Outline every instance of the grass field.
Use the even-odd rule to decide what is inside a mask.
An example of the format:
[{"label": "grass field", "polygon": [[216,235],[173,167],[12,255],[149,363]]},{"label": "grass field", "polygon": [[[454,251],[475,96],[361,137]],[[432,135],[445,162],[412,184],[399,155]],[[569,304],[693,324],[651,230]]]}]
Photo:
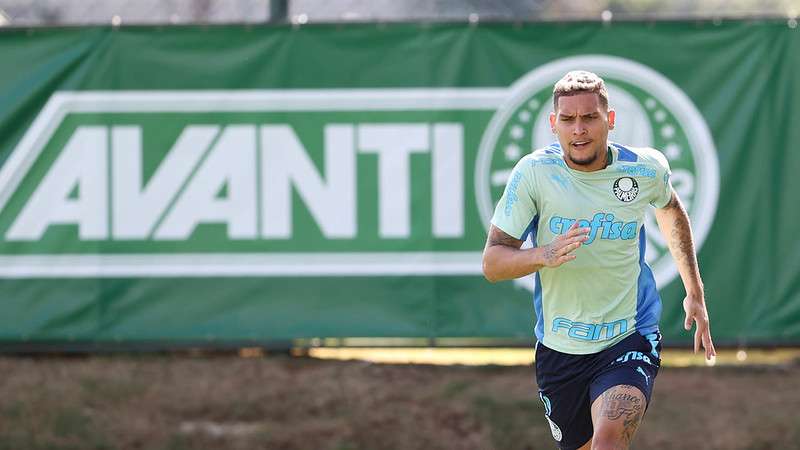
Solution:
[{"label": "grass field", "polygon": [[[53,358],[0,358],[0,449],[296,449],[300,450],[555,449],[539,402],[532,367],[521,366],[409,365],[274,356],[247,358],[232,356],[144,355],[136,356]],[[634,449],[800,449],[800,362],[764,366],[664,367],[658,377],[653,403],[633,444]]]}]

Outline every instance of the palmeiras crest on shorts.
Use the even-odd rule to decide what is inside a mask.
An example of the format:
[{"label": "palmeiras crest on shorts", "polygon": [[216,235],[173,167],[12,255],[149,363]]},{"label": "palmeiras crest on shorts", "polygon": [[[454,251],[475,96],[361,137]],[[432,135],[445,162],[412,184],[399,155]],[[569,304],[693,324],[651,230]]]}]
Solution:
[{"label": "palmeiras crest on shorts", "polygon": [[549,424],[553,438],[559,443],[562,439],[562,433],[559,427],[551,420],[549,416],[545,416]]},{"label": "palmeiras crest on shorts", "polygon": [[613,192],[617,199],[623,202],[630,202],[636,198],[639,192],[639,187],[637,181],[631,177],[622,177],[615,180],[613,184]]},{"label": "palmeiras crest on shorts", "polygon": [[[716,211],[719,189],[719,171],[716,149],[706,122],[688,96],[669,79],[649,67],[628,59],[605,55],[580,55],[556,60],[536,68],[522,77],[510,87],[505,101],[496,111],[482,137],[475,169],[475,190],[478,207],[484,224],[488,227],[494,206],[501,196],[511,170],[519,159],[533,149],[544,147],[556,141],[549,124],[549,115],[552,110],[552,86],[567,72],[573,70],[588,70],[596,73],[605,80],[609,94],[610,107],[616,110],[617,118],[614,129],[609,135],[609,140],[634,147],[651,147],[660,150],[669,161],[673,186],[681,198],[691,218],[696,246],[699,251],[710,228]],[[646,259],[652,268],[658,285],[663,287],[675,278],[677,270],[659,233],[652,211],[645,217],[645,226],[648,230]],[[628,177],[621,177],[612,192],[623,202],[632,201],[638,193],[638,185],[623,180],[634,180]],[[533,276],[517,280],[521,286],[533,290]]]},{"label": "palmeiras crest on shorts", "polygon": [[552,412],[552,406],[549,398],[540,391],[539,396],[542,402],[545,410],[545,417],[549,425],[554,439],[559,442],[562,440],[562,433],[559,427],[551,420],[550,416]]}]

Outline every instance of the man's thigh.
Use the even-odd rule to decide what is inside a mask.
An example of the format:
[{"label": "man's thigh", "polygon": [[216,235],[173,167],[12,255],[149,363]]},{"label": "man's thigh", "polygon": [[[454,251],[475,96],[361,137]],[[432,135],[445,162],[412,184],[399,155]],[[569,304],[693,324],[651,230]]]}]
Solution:
[{"label": "man's thigh", "polygon": [[660,365],[659,351],[660,347],[660,339],[650,340],[640,335],[636,335],[635,339],[620,348],[611,348],[609,354],[615,358],[593,378],[590,388],[590,394],[592,406],[593,444],[599,448],[628,448],[635,432],[641,422],[651,397],[654,384]]},{"label": "man's thigh", "polygon": [[577,450],[590,440],[592,435],[591,407],[589,387],[593,370],[587,370],[587,363],[591,358],[584,355],[569,355],[552,350],[543,345],[537,345],[536,354],[536,370],[539,395],[544,407],[545,417],[559,448],[563,450]]},{"label": "man's thigh", "polygon": [[658,356],[660,344],[655,333],[652,342],[637,332],[622,341],[598,354],[588,355],[570,355],[551,350],[543,345],[537,345],[536,356],[536,369],[541,398],[545,408],[545,414],[554,436],[561,449],[582,449],[591,442],[593,435],[597,434],[592,407],[602,394],[611,388],[623,385],[633,386],[644,394],[641,406],[647,404],[660,363]]},{"label": "man's thigh", "polygon": [[638,387],[629,385],[616,385],[603,392],[592,404],[592,419],[594,430],[592,441],[593,446],[601,448],[628,448],[642,420],[647,404],[646,396]]}]

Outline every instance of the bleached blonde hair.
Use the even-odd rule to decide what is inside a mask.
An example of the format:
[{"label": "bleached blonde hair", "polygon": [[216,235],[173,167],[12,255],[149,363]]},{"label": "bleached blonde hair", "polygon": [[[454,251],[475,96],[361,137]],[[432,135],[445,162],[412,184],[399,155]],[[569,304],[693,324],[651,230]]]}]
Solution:
[{"label": "bleached blonde hair", "polygon": [[597,93],[601,103],[604,107],[608,108],[608,93],[603,79],[594,73],[587,71],[577,70],[569,72],[554,85],[553,96],[554,110],[558,110],[558,99],[563,96],[569,96],[584,93]]}]

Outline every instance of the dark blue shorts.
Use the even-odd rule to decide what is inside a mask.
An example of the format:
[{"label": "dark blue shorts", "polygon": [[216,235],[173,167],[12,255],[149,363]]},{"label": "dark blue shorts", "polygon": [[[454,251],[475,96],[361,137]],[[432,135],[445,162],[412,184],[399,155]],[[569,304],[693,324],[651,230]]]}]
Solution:
[{"label": "dark blue shorts", "polygon": [[592,438],[593,430],[591,415],[591,406],[595,399],[608,389],[618,385],[633,385],[643,392],[649,405],[653,384],[660,366],[661,336],[658,332],[645,336],[635,332],[618,343],[598,353],[585,355],[576,355],[559,352],[537,343],[535,360],[537,381],[540,397],[544,405],[546,417],[560,449],[567,450],[577,449]]}]

